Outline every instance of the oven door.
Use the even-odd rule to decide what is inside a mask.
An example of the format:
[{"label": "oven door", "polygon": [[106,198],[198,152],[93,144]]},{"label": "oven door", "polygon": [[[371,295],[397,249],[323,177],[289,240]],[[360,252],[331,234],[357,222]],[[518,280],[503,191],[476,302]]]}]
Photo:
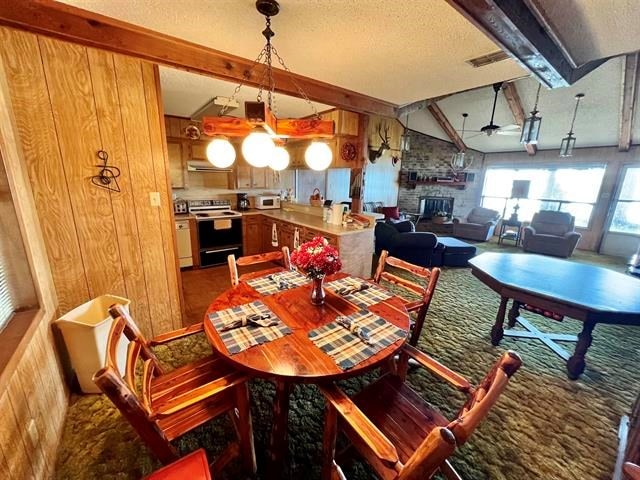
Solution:
[{"label": "oven door", "polygon": [[206,249],[200,249],[200,263],[201,267],[206,267],[210,266],[227,264],[227,257],[232,254],[236,256],[236,258],[242,256],[242,248],[238,246],[239,247],[230,247]]},{"label": "oven door", "polygon": [[200,220],[197,223],[200,252],[201,266],[208,266],[222,264],[226,263],[228,254],[242,255],[242,222],[241,218],[223,218]]}]

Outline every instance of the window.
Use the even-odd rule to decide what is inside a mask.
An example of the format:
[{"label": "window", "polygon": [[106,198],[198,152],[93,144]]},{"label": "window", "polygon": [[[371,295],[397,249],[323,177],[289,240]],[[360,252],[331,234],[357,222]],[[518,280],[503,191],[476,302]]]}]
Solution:
[{"label": "window", "polygon": [[609,231],[620,233],[624,233],[640,235],[640,167],[627,167],[625,171],[624,178],[616,203]]},{"label": "window", "polygon": [[15,309],[13,305],[12,297],[10,293],[6,269],[5,268],[3,258],[0,256],[0,331],[5,326],[13,315]]},{"label": "window", "polygon": [[[605,170],[605,165],[590,165],[564,168],[533,168],[519,169],[494,167],[486,170],[482,199],[482,206],[499,211],[504,216],[509,216],[517,203],[520,207],[518,214],[519,220],[530,221],[536,212],[542,210],[552,210],[568,212],[575,217],[575,223],[576,227],[588,228],[594,204],[596,203]],[[510,199],[513,180],[530,180],[529,199]]]}]

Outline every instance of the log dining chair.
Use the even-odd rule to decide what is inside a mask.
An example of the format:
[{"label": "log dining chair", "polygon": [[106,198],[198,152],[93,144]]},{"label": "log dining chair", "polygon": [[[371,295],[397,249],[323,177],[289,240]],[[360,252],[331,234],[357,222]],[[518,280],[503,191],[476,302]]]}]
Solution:
[{"label": "log dining chair", "polygon": [[237,260],[233,254],[228,256],[228,263],[232,287],[238,286],[239,282],[243,280],[244,276],[239,276],[237,267],[239,266],[243,267],[257,264],[275,262],[280,264],[288,270],[291,268],[289,248],[285,246],[279,251],[271,252],[248,256],[240,257]]},{"label": "log dining chair", "polygon": [[[204,423],[226,413],[231,417],[238,438],[222,452],[212,466],[214,476],[231,460],[240,455],[247,472],[253,474],[256,470],[256,463],[247,382],[247,377],[211,355],[168,372],[162,367],[151,347],[194,334],[203,330],[202,324],[170,332],[151,340],[146,340],[127,311],[119,305],[114,305],[108,310],[114,321],[108,337],[105,366],[94,375],[94,381],[120,411],[153,453],[164,465],[178,459],[178,453],[170,442]],[[128,342],[126,361],[123,375],[118,368],[118,348],[121,338]]]},{"label": "log dining chair", "polygon": [[[436,267],[429,269],[425,267],[417,266],[389,255],[388,251],[382,250],[379,259],[376,271],[373,278],[374,282],[379,283],[384,280],[402,289],[411,297],[419,296],[419,299],[410,300],[406,300],[405,306],[409,313],[415,313],[415,319],[412,325],[412,332],[409,341],[411,345],[416,346],[422,331],[425,319],[437,285],[441,270]],[[393,273],[386,271],[386,266],[391,266],[406,272],[419,279],[420,283],[415,282],[401,277]]]},{"label": "log dining chair", "polygon": [[640,466],[637,465],[629,462],[625,462],[623,469],[627,479],[630,480],[640,480]]},{"label": "log dining chair", "polygon": [[[521,359],[514,351],[504,353],[479,385],[475,388],[461,375],[449,369],[422,352],[405,343],[400,353],[400,374],[388,372],[366,387],[352,399],[344,393],[334,384],[321,385],[320,389],[325,397],[325,427],[323,437],[323,453],[322,480],[345,479],[338,463],[354,449],[367,461],[381,479],[413,480],[430,478],[438,469],[450,480],[461,480],[447,459],[456,449],[464,444],[498,399],[511,377],[521,365]],[[436,377],[449,383],[456,389],[466,394],[467,399],[455,419],[448,421],[442,413],[425,401],[404,381],[408,358],[412,358]],[[335,449],[338,430],[342,431],[351,443],[336,460]]]}]

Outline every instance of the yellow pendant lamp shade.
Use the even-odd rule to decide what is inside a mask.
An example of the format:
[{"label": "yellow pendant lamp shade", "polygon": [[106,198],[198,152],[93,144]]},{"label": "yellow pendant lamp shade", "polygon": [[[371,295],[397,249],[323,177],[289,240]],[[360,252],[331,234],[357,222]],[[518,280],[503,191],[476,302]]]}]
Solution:
[{"label": "yellow pendant lamp shade", "polygon": [[245,159],[251,166],[259,168],[266,167],[271,163],[275,150],[275,145],[273,140],[265,131],[255,131],[248,135],[244,140],[242,144],[242,152]]},{"label": "yellow pendant lamp shade", "polygon": [[307,148],[305,152],[305,161],[308,167],[314,170],[320,171],[328,168],[332,161],[332,152],[330,148],[325,142],[313,141]]},{"label": "yellow pendant lamp shade", "polygon": [[214,166],[218,168],[228,168],[234,163],[236,156],[236,152],[233,146],[228,139],[220,137],[222,138],[214,138],[208,145],[206,149],[206,155],[209,162]]},{"label": "yellow pendant lamp shade", "polygon": [[277,146],[274,151],[274,154],[271,161],[270,166],[273,170],[278,171],[284,170],[288,167],[290,160],[290,156],[287,150],[282,146]]}]

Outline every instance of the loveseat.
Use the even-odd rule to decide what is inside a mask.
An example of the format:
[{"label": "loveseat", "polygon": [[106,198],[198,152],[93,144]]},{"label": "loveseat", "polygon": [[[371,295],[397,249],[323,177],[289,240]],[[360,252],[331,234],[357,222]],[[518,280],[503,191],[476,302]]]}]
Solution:
[{"label": "loveseat", "polygon": [[435,234],[426,232],[415,232],[415,228],[412,222],[406,221],[394,222],[378,222],[375,227],[375,254],[379,256],[382,250],[387,250],[390,255],[406,261],[413,264],[428,267],[437,266],[442,265],[442,257],[444,250],[444,246],[438,243],[438,238]]}]

